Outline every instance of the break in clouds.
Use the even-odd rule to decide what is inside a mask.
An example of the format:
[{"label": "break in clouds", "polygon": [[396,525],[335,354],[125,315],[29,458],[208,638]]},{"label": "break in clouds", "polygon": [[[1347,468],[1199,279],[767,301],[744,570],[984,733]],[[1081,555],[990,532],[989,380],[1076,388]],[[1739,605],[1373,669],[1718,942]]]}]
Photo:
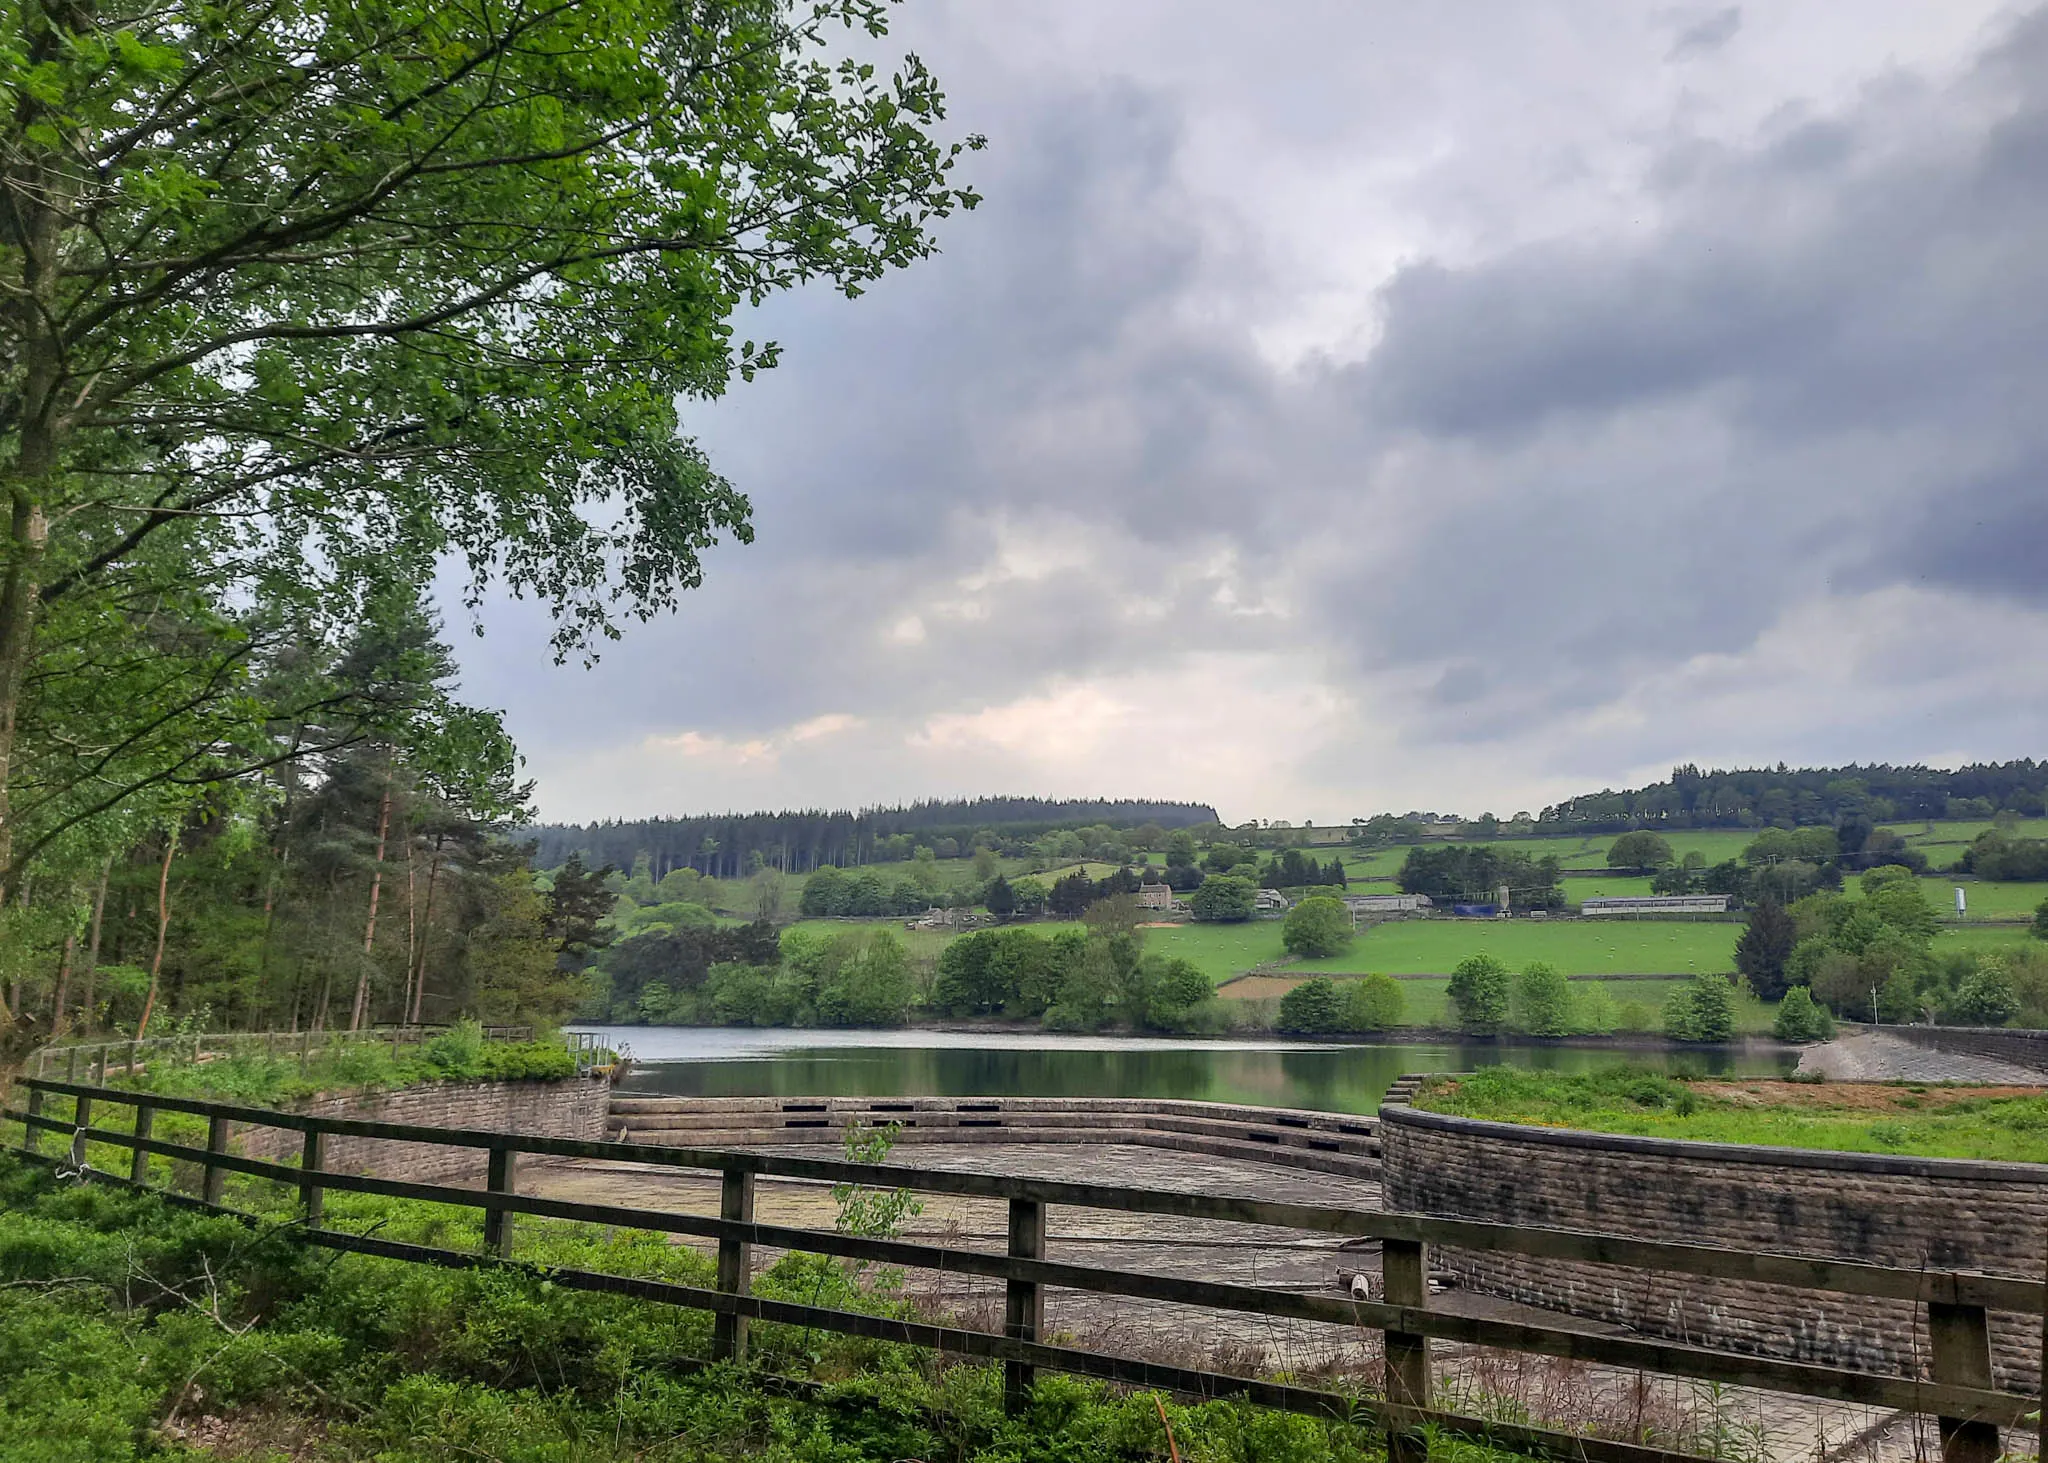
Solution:
[{"label": "break in clouds", "polygon": [[783,367],[685,415],[718,464],[755,500],[758,542],[719,550],[678,614],[633,628],[595,671],[547,666],[544,630],[517,605],[495,605],[467,656],[470,695],[508,708],[550,819],[998,792],[1209,798],[1229,817],[1333,818],[1417,806],[1512,813],[1568,791],[1659,776],[1673,763],[1929,761],[2035,755],[2048,712],[2048,141],[2048,10],[1870,5],[1852,37],[1801,8],[1559,6],[1416,16],[1335,5],[1266,13],[1186,4],[1021,10],[912,0],[893,40],[924,54],[947,84],[956,126],[991,139],[967,167],[987,202],[941,230],[945,254],[851,301],[807,293],[746,323],[786,347]]}]

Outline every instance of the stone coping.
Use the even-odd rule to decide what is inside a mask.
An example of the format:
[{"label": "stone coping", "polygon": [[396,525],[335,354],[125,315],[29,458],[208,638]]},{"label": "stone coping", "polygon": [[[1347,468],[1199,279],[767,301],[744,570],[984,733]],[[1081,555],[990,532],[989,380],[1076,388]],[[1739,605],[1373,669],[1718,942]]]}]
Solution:
[{"label": "stone coping", "polygon": [[2018,1183],[2048,1186],[2048,1164],[1862,1153],[1618,1134],[1589,1129],[1559,1128],[1472,1118],[1390,1103],[1382,1106],[1378,1114],[1383,1124],[1464,1133],[1479,1137],[1584,1150],[1699,1161],[1906,1176],[1940,1180]]}]

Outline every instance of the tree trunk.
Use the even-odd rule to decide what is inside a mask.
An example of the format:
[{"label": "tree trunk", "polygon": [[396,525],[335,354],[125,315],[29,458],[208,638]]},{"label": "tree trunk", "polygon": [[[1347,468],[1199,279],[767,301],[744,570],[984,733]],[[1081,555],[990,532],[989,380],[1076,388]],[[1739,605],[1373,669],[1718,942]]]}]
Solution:
[{"label": "tree trunk", "polygon": [[76,933],[67,933],[64,939],[53,1000],[51,1035],[56,1038],[66,1033],[66,1014],[73,957],[76,946]]},{"label": "tree trunk", "polygon": [[101,943],[104,910],[114,855],[109,855],[104,865],[93,904],[83,976],[84,983],[80,1008],[82,1030],[90,1031],[94,1025],[96,1013],[96,972]]},{"label": "tree trunk", "polygon": [[361,965],[358,978],[350,1025],[350,1031],[360,1030],[366,1019],[372,952],[375,933],[392,800],[389,771],[380,806],[380,815]]},{"label": "tree trunk", "polygon": [[431,917],[435,890],[445,834],[437,834],[434,853],[430,866],[421,921],[421,935],[416,956],[416,968],[409,983],[411,990],[411,1004],[408,1019],[413,1024],[420,1023],[423,1000],[428,947],[431,939]]},{"label": "tree trunk", "polygon": [[168,874],[182,827],[181,823],[168,831],[165,852],[160,869],[158,900],[158,930],[149,975],[149,982],[136,1033],[136,1041],[145,1038],[156,1000],[169,920]]}]

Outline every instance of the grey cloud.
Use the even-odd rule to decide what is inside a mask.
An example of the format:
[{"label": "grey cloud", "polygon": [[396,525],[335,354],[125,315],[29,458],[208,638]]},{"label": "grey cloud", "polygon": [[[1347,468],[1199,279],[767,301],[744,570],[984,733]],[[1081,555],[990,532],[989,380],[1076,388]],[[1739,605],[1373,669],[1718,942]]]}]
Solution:
[{"label": "grey cloud", "polygon": [[[1736,655],[1813,597],[1907,583],[2041,604],[2048,539],[2048,254],[2048,10],[2012,24],[1953,82],[1895,73],[1826,112],[1791,102],[1746,142],[1671,136],[1641,167],[1643,226],[1582,231],[1448,261],[1421,250],[1380,292],[1378,344],[1357,364],[1276,370],[1227,308],[1267,289],[1269,262],[1183,180],[1191,120],[1180,102],[1136,80],[1039,83],[1006,94],[973,173],[989,202],[944,229],[945,254],[849,303],[818,293],[776,302],[746,332],[787,342],[785,366],[689,419],[715,460],[756,499],[759,542],[713,555],[705,584],[672,620],[634,632],[591,678],[478,659],[483,696],[517,703],[520,732],[561,748],[587,742],[593,704],[613,740],[687,728],[744,738],[830,712],[908,720],[1022,698],[1051,681],[1154,666],[1188,649],[1320,652],[1339,692],[1405,676],[1413,701],[1371,708],[1416,748],[1498,745],[1532,757],[1580,716],[1695,655]],[[1639,731],[1605,733],[1571,775],[1599,783],[1679,754],[1711,757],[1689,728],[1712,724],[1730,756],[1937,755],[1960,715],[2000,728],[2025,723],[1972,687],[1947,688],[1931,721],[1900,720],[1876,745],[1788,697],[1768,747],[1688,706]],[[964,591],[957,581],[988,569],[1007,525],[1073,545],[1072,560]],[[1735,8],[1686,16],[1673,55],[1725,47],[1741,21]],[[1238,614],[1204,564],[1227,551],[1238,596],[1270,596],[1288,615]],[[915,613],[923,638],[890,632]]]},{"label": "grey cloud", "polygon": [[1742,22],[1742,9],[1738,6],[1730,6],[1718,10],[1696,15],[1684,21],[1666,57],[1667,62],[1676,62],[1719,51],[1738,35]]}]

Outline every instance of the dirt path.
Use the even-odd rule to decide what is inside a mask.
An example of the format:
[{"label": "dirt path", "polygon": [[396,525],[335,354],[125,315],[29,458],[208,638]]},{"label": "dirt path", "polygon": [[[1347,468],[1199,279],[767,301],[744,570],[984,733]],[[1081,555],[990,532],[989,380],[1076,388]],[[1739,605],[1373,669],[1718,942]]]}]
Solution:
[{"label": "dirt path", "polygon": [[1798,1067],[1799,1072],[1817,1072],[1834,1081],[1964,1082],[2034,1086],[2048,1085],[2048,1077],[2037,1071],[1985,1057],[1927,1049],[1879,1030],[1857,1032],[1805,1050]]}]

